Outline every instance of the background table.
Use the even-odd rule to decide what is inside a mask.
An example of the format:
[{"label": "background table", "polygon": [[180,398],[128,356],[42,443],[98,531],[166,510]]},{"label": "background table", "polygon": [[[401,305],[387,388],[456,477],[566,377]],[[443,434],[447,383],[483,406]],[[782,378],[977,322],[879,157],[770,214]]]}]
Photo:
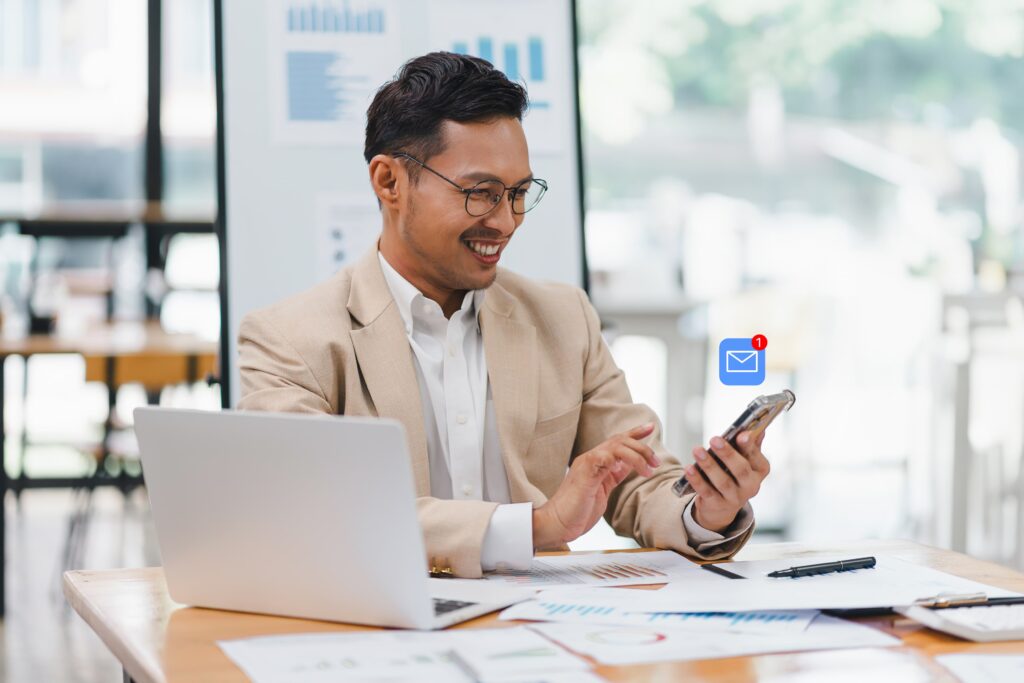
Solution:
[{"label": "background table", "polygon": [[[218,648],[215,641],[273,634],[367,630],[362,627],[327,622],[256,615],[187,607],[173,603],[168,596],[162,568],[67,572],[64,577],[64,592],[70,603],[124,665],[125,680],[140,683],[172,683],[201,680],[213,683],[233,683],[249,680]],[[859,619],[902,639],[901,647],[777,654],[725,659],[594,668],[596,673],[610,681],[667,681],[688,680],[740,682],[776,680],[788,674],[805,681],[853,680],[850,672],[856,672],[856,680],[956,681],[949,673],[932,659],[935,655],[956,652],[987,653],[1024,653],[1024,641],[978,645],[933,631],[898,616]],[[960,554],[902,541],[874,541],[828,545],[778,544],[752,545],[742,551],[738,559],[752,560],[791,557],[797,564],[802,556],[820,552],[851,553],[855,555],[886,554],[1004,588],[1024,592],[1024,574]],[[462,624],[456,628],[505,627],[522,622],[500,622],[493,613]]]},{"label": "background table", "polygon": [[0,213],[0,225],[7,223],[15,225],[20,233],[37,237],[85,238],[123,238],[131,225],[143,225],[147,240],[147,265],[151,266],[161,262],[160,240],[174,234],[185,233],[213,233],[216,208],[208,206],[190,207],[156,202],[103,200],[85,200],[55,202],[25,210]]},{"label": "background table", "polygon": [[111,406],[117,387],[128,382],[139,382],[148,388],[184,382],[195,382],[216,371],[218,343],[189,334],[167,333],[155,322],[142,323],[102,323],[72,336],[50,335],[31,335],[18,339],[0,339],[0,618],[4,614],[5,603],[5,531],[6,511],[3,503],[8,489],[70,487],[105,483],[98,477],[62,477],[30,478],[19,472],[17,478],[9,480],[2,455],[5,451],[4,395],[4,362],[8,356],[18,355],[27,359],[33,355],[50,354],[79,354],[85,359],[87,381],[103,381],[107,384]]}]

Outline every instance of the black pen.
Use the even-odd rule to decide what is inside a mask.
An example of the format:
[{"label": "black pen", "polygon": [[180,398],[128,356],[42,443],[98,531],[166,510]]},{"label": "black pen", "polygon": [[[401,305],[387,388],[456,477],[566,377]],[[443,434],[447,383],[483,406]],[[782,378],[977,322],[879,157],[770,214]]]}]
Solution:
[{"label": "black pen", "polygon": [[877,560],[873,557],[863,557],[854,559],[799,566],[792,567],[787,569],[770,572],[767,577],[780,577],[797,578],[807,576],[869,568],[875,567]]}]

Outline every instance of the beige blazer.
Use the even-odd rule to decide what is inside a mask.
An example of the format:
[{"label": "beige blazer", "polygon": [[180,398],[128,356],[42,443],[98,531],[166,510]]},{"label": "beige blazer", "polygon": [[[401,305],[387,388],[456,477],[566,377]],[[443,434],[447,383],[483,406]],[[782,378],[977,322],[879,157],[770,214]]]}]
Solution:
[{"label": "beige blazer", "polygon": [[[403,323],[373,249],[359,262],[309,290],[246,316],[240,326],[239,345],[242,396],[239,409],[393,417],[406,429],[429,565],[452,569],[457,576],[479,577],[481,545],[496,502],[441,500],[430,496],[427,446],[414,361]],[[499,268],[497,279],[488,290],[479,316],[502,453],[513,501],[542,505],[561,483],[572,458],[614,435],[657,418],[647,406],[633,403],[622,372],[615,364],[602,337],[597,314],[583,291],[568,285],[535,282]],[[664,463],[646,480],[634,475],[623,482],[611,496],[605,518],[619,534],[633,537],[641,546],[673,549],[692,556],[700,554],[688,542],[681,515],[693,492],[678,498],[670,488],[683,469],[660,443],[660,424],[648,441]],[[700,557],[717,560],[734,554],[750,536],[750,531],[733,541],[710,549]]]}]

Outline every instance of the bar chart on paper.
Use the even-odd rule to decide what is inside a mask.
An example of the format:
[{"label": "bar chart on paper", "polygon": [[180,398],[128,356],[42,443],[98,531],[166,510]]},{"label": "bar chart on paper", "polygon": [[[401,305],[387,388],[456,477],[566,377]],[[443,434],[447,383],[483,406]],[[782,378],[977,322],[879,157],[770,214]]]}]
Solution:
[{"label": "bar chart on paper", "polygon": [[291,121],[333,121],[353,115],[357,106],[361,105],[368,87],[366,77],[346,72],[346,56],[342,53],[315,51],[289,51],[287,55],[288,117]]},{"label": "bar chart on paper", "polygon": [[607,555],[586,555],[574,557],[569,556],[537,558],[529,569],[500,569],[485,575],[484,579],[520,586],[540,587],[576,584],[588,586],[624,586],[640,584],[664,584],[670,580],[670,566],[659,566],[662,557],[637,559],[629,558],[617,559]]},{"label": "bar chart on paper", "polygon": [[387,24],[385,9],[376,3],[349,2],[348,0],[321,0],[317,2],[291,2],[286,8],[287,31],[292,32],[325,33],[385,33]]},{"label": "bar chart on paper", "polygon": [[752,631],[760,632],[766,630],[774,631],[787,630],[786,626],[793,626],[792,630],[803,630],[818,613],[814,611],[796,611],[792,612],[702,612],[684,613],[662,612],[640,614],[645,623],[656,624],[699,624],[702,629],[708,622],[720,622],[729,630]]},{"label": "bar chart on paper", "polygon": [[430,48],[478,57],[486,60],[505,73],[508,78],[525,86],[529,96],[529,107],[523,121],[531,151],[558,152],[564,143],[557,121],[568,112],[573,103],[566,97],[566,84],[562,78],[568,68],[565,52],[555,48],[565,42],[551,22],[537,22],[537,17],[548,15],[553,11],[544,0],[518,0],[513,11],[507,12],[498,7],[499,3],[486,0],[470,3],[453,0],[431,0]]},{"label": "bar chart on paper", "polygon": [[707,612],[677,613],[659,612],[653,613],[633,612],[607,604],[591,604],[586,599],[574,600],[569,594],[563,599],[545,599],[543,593],[539,598],[514,605],[503,611],[500,618],[506,620],[552,621],[566,623],[582,623],[639,627],[644,626],[662,629],[679,629],[706,632],[728,632],[765,634],[796,633],[805,630],[818,614],[816,610],[749,612]]},{"label": "bar chart on paper", "polygon": [[[517,81],[524,80],[531,85],[545,82],[544,46],[543,39],[538,36],[529,36],[523,41],[495,41],[493,37],[481,36],[472,41],[459,40],[453,41],[450,48],[452,52],[479,57],[490,62],[503,71],[510,80]],[[530,106],[536,109],[547,109],[552,105],[549,101],[531,99]],[[522,52],[524,59],[520,59],[522,46]]]},{"label": "bar chart on paper", "polygon": [[270,0],[269,42],[273,56],[269,73],[271,102],[275,117],[276,142],[321,145],[362,139],[365,122],[365,110],[378,86],[390,78],[396,65],[401,62],[401,45],[398,32],[399,17],[394,0]]},{"label": "bar chart on paper", "polygon": [[659,584],[689,576],[697,580],[705,578],[696,565],[670,550],[645,553],[570,555],[535,558],[530,570],[500,570],[486,574],[484,579],[515,585],[540,588],[566,585],[609,586]]}]

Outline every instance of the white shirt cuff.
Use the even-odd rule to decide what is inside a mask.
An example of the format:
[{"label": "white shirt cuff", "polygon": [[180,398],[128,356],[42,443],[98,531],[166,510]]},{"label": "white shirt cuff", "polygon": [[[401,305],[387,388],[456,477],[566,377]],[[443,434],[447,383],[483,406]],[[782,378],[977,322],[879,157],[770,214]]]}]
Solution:
[{"label": "white shirt cuff", "polygon": [[746,533],[753,523],[753,513],[749,502],[741,509],[733,523],[725,530],[728,535],[724,535],[704,528],[694,518],[694,506],[695,500],[691,500],[684,510],[682,517],[684,528],[687,534],[688,542],[690,546],[703,552],[710,548],[733,540]]},{"label": "white shirt cuff", "polygon": [[533,557],[532,503],[499,504],[491,517],[488,528],[485,534],[481,550],[481,567],[485,572],[497,569],[506,569],[527,570],[531,568]]}]

